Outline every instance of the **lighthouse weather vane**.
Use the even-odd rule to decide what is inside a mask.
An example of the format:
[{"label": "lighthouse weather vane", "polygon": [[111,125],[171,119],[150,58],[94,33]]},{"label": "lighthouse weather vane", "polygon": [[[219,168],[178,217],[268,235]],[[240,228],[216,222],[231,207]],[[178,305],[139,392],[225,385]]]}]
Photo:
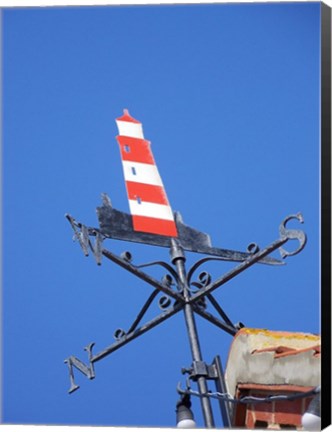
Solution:
[{"label": "lighthouse weather vane", "polygon": [[[195,317],[196,313],[229,334],[234,336],[243,324],[234,324],[212,294],[215,289],[226,283],[256,263],[271,265],[283,265],[283,261],[269,255],[278,249],[282,258],[296,254],[302,250],[306,242],[306,234],[302,231],[285,227],[289,219],[296,219],[303,224],[303,216],[299,213],[286,217],[279,227],[279,238],[261,250],[255,243],[251,243],[245,252],[213,247],[208,235],[184,224],[180,214],[172,211],[148,141],[144,138],[142,124],[131,116],[126,109],[124,114],[116,120],[119,131],[117,139],[119,145],[130,210],[130,214],[114,209],[107,194],[102,194],[102,205],[97,208],[99,228],[89,227],[76,220],[70,215],[65,214],[74,231],[74,238],[78,240],[86,256],[91,251],[100,266],[103,256],[152,286],[153,290],[128,330],[119,329],[114,332],[115,342],[97,353],[93,353],[94,342],[84,348],[87,353],[87,361],[83,361],[75,356],[69,356],[65,361],[69,369],[70,385],[69,394],[80,388],[75,381],[74,371],[78,370],[89,379],[95,378],[94,364],[179,312],[183,310],[192,357],[192,365],[182,372],[188,374],[186,391],[178,388],[183,405],[188,406],[188,398],[191,381],[196,384],[201,403],[205,426],[210,428],[215,426],[211,405],[208,381],[214,381],[218,392],[226,393],[223,369],[218,355],[210,366],[204,362],[200,346]],[[170,248],[170,263],[159,261],[138,265],[134,265],[132,254],[127,251],[119,256],[104,247],[103,242],[108,239],[114,239]],[[210,274],[205,271],[199,273],[197,280],[193,280],[195,273],[207,261],[220,261],[238,262],[236,266],[213,281]],[[163,311],[152,320],[142,323],[145,314],[160,292],[159,306]],[[187,270],[185,251],[206,254]],[[231,426],[230,413],[231,409],[227,402],[220,403],[224,426]],[[147,272],[148,267],[160,266],[167,272],[161,280],[156,279]],[[282,247],[288,240],[298,240],[297,250],[289,251]],[[214,308],[214,313],[207,310],[210,305]]]}]

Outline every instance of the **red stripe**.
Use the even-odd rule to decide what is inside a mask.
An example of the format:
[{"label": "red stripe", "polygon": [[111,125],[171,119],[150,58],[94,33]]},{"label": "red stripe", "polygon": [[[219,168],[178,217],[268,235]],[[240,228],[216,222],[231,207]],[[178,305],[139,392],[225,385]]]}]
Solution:
[{"label": "red stripe", "polygon": [[135,200],[139,197],[143,202],[147,202],[166,205],[169,205],[165,192],[163,187],[159,186],[133,182],[130,181],[126,181],[126,185],[128,197],[129,200]]},{"label": "red stripe", "polygon": [[130,115],[128,110],[126,109],[124,109],[124,114],[120,117],[119,117],[115,120],[122,121],[135,123],[139,123],[141,122],[137,120]]},{"label": "red stripe", "polygon": [[150,149],[150,142],[146,140],[142,139],[123,136],[117,136],[116,138],[118,142],[120,147],[121,157],[123,161],[131,161],[155,165],[155,162],[152,153]]},{"label": "red stripe", "polygon": [[162,235],[172,237],[178,237],[176,225],[174,221],[165,220],[161,219],[153,218],[142,216],[132,216],[134,230],[137,231],[149,233]]}]

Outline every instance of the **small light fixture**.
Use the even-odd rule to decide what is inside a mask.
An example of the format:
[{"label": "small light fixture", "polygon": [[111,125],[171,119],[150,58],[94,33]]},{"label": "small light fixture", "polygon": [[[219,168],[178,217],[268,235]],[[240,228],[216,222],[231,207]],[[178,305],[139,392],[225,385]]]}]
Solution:
[{"label": "small light fixture", "polygon": [[185,393],[177,403],[176,408],[176,416],[177,428],[195,428],[196,426],[193,413],[191,409],[191,404],[190,395]]},{"label": "small light fixture", "polygon": [[318,393],[312,400],[309,405],[307,411],[303,414],[302,419],[302,425],[304,429],[304,430],[311,431],[320,431],[321,429],[321,421],[320,398],[320,393]]}]

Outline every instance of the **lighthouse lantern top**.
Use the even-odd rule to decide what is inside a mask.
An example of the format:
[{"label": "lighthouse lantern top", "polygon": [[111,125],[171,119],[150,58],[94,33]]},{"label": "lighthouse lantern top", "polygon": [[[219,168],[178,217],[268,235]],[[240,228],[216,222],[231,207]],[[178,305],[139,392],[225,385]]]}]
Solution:
[{"label": "lighthouse lantern top", "polygon": [[143,139],[144,139],[143,131],[141,122],[132,117],[127,109],[124,109],[124,114],[120,117],[116,119],[116,121],[119,131],[119,135],[122,136],[126,136],[134,138]]}]

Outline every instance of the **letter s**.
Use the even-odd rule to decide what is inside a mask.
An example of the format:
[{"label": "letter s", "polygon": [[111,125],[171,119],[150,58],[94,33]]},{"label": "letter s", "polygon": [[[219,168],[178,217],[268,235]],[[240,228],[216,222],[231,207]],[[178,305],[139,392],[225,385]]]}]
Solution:
[{"label": "letter s", "polygon": [[279,230],[282,239],[283,238],[290,239],[294,239],[298,240],[300,244],[298,248],[294,251],[290,252],[286,251],[284,248],[280,247],[279,249],[282,259],[288,256],[292,256],[300,252],[304,247],[306,243],[307,239],[306,235],[303,231],[299,230],[291,229],[286,229],[286,224],[289,220],[293,219],[297,219],[301,223],[305,222],[304,221],[302,214],[298,213],[299,214],[287,216],[284,220],[280,225]]}]

